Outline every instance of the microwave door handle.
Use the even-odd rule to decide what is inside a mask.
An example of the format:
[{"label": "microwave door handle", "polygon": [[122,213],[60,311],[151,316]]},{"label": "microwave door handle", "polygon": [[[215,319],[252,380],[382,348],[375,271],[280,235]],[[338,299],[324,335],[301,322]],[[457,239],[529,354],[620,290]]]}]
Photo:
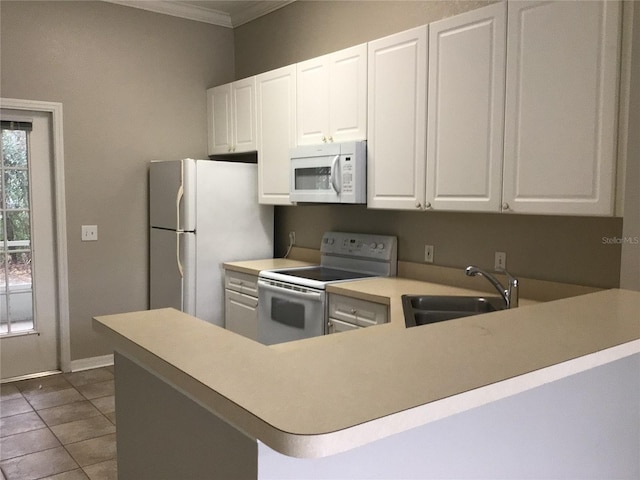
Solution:
[{"label": "microwave door handle", "polygon": [[340,155],[336,155],[332,162],[331,171],[331,184],[333,188],[337,194],[340,194],[340,186],[338,183],[338,171]]}]

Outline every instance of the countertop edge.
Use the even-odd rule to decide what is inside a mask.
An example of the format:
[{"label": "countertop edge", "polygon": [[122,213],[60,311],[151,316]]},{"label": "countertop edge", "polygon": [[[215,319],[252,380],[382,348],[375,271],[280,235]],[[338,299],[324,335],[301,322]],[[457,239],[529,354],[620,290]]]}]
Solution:
[{"label": "countertop edge", "polygon": [[[93,320],[94,329],[113,342],[114,350],[129,358],[166,382],[209,411],[227,421],[252,438],[258,439],[274,450],[293,457],[316,458],[338,453],[480,406],[484,405],[640,352],[640,339],[636,339],[577,357],[457,394],[378,417],[334,431],[316,434],[288,432],[280,429],[241,406],[188,373],[182,370],[100,321],[98,317]],[[265,348],[265,361],[278,353]]]}]

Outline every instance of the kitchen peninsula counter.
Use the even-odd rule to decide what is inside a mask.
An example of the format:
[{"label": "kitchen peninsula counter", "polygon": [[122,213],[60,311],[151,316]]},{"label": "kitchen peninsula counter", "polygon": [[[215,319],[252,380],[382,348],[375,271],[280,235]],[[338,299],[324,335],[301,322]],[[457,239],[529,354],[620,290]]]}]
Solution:
[{"label": "kitchen peninsula counter", "polygon": [[[240,431],[279,452],[296,457],[322,457],[341,452],[480,406],[484,405],[640,352],[640,293],[616,289],[408,329],[402,328],[399,293],[444,294],[467,294],[471,291],[399,279],[374,279],[329,286],[331,292],[344,293],[349,290],[363,298],[390,304],[391,324],[272,346],[265,346],[172,309],[136,312],[94,318],[94,328],[111,341],[117,353],[140,365]],[[389,298],[382,294],[385,281],[393,284]]]}]

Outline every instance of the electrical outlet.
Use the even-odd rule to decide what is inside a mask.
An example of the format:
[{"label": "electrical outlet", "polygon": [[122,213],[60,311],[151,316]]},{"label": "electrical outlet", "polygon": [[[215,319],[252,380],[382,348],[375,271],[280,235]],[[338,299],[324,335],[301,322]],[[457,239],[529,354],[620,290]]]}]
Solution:
[{"label": "electrical outlet", "polygon": [[289,244],[291,245],[295,245],[296,236],[295,231],[291,231],[290,233],[289,231]]},{"label": "electrical outlet", "polygon": [[82,235],[81,238],[82,241],[98,241],[98,229],[97,225],[82,225],[81,230]]},{"label": "electrical outlet", "polygon": [[506,253],[504,252],[495,252],[494,269],[495,270],[502,270],[506,269]]},{"label": "electrical outlet", "polygon": [[434,259],[434,246],[432,245],[425,245],[424,261],[427,263],[433,263]]}]

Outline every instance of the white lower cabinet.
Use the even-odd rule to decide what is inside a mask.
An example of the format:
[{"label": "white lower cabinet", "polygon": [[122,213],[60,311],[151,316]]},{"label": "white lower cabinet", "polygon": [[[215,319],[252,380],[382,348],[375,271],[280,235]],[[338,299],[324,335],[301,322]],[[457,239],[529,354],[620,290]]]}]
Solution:
[{"label": "white lower cabinet", "polygon": [[258,332],[258,297],[257,276],[233,271],[225,271],[225,328],[229,330],[254,340],[257,340]]},{"label": "white lower cabinet", "polygon": [[336,294],[329,294],[329,318],[327,331],[329,334],[342,332],[389,322],[389,310],[387,305],[377,303]]}]

